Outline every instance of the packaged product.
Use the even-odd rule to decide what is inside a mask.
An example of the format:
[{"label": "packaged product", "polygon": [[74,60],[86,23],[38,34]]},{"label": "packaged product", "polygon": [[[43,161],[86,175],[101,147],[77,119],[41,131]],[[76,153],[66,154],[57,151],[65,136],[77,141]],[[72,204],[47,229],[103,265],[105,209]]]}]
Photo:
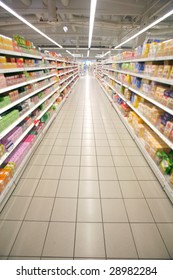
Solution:
[{"label": "packaged product", "polygon": [[141,138],[143,138],[144,133],[145,129],[145,126],[142,124],[138,124],[136,131],[136,135]]},{"label": "packaged product", "polygon": [[137,95],[134,95],[133,103],[132,103],[135,108],[138,108],[139,102],[141,101],[141,97]]},{"label": "packaged product", "polygon": [[157,77],[161,78],[163,74],[164,66],[162,65],[160,65],[158,66]]},{"label": "packaged product", "polygon": [[164,54],[167,55],[172,55],[173,53],[173,39],[171,39],[164,42]]},{"label": "packaged product", "polygon": [[168,97],[173,99],[173,90],[171,89],[167,89],[163,91],[165,92],[163,93],[165,97]]},{"label": "packaged product", "polygon": [[158,43],[157,47],[157,51],[156,55],[158,56],[162,56],[164,53],[164,46],[163,42],[159,42],[161,43]]},{"label": "packaged product", "polygon": [[155,156],[155,162],[159,165],[162,160],[168,157],[168,155],[163,151],[157,151],[156,155]]},{"label": "packaged product", "polygon": [[12,39],[2,35],[0,35],[1,37],[1,43],[2,49],[9,50],[13,50],[13,44]]},{"label": "packaged product", "polygon": [[150,45],[149,53],[148,56],[151,57],[155,57],[157,50],[157,48],[158,42],[152,42]]},{"label": "packaged product", "polygon": [[135,64],[135,72],[139,73],[143,72],[145,67],[145,63],[141,62],[139,62]]},{"label": "packaged product", "polygon": [[163,78],[168,79],[170,75],[171,69],[171,65],[164,65],[164,67],[162,75]]},{"label": "packaged product", "polygon": [[173,164],[169,158],[168,156],[164,158],[161,160],[161,161],[159,166],[161,171],[164,173],[162,174],[170,174],[172,170]]},{"label": "packaged product", "polygon": [[0,157],[2,157],[3,156],[5,152],[5,148],[3,144],[0,144]]},{"label": "packaged product", "polygon": [[6,81],[6,77],[5,79],[4,74],[0,74],[0,88],[6,87],[7,86]]},{"label": "packaged product", "polygon": [[5,182],[8,183],[11,177],[11,171],[9,170],[3,169],[5,168],[0,168],[0,177],[1,179],[4,178]]},{"label": "packaged product", "polygon": [[173,185],[173,172],[172,172],[169,178],[169,182]]},{"label": "packaged product", "polygon": [[143,44],[142,53],[142,57],[148,57],[150,46],[150,44]]},{"label": "packaged product", "polygon": [[168,121],[172,121],[173,120],[173,116],[170,114],[166,112],[165,111],[161,117],[161,122],[165,127]]},{"label": "packaged product", "polygon": [[125,75],[124,82],[129,85],[131,84],[131,76],[129,75]]},{"label": "packaged product", "polygon": [[134,57],[141,57],[142,53],[142,46],[141,45],[139,46],[136,48],[135,47]]},{"label": "packaged product", "polygon": [[173,67],[172,65],[170,72],[169,79],[173,79]]},{"label": "packaged product", "polygon": [[159,66],[157,65],[151,65],[151,69],[150,74],[153,76],[157,76],[158,72],[158,70]]},{"label": "packaged product", "polygon": [[129,89],[125,88],[124,93],[125,98],[128,100],[130,100],[131,92]]}]

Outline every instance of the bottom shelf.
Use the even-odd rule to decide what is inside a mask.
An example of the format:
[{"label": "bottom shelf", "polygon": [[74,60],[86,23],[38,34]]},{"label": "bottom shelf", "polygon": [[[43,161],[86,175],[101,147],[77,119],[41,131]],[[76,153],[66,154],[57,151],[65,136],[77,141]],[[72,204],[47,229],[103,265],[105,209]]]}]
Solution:
[{"label": "bottom shelf", "polygon": [[66,102],[67,98],[76,84],[78,80],[79,79],[77,79],[72,86],[69,91],[64,97],[61,102],[57,105],[56,111],[50,118],[48,122],[43,128],[43,129],[37,138],[35,142],[30,150],[25,157],[20,165],[17,169],[10,181],[7,185],[3,191],[0,196],[0,212],[1,212],[6,203],[9,198],[11,194],[14,190],[23,172],[31,158],[34,152],[35,151],[42,140],[45,134],[56,117],[64,104]]},{"label": "bottom shelf", "polygon": [[159,181],[163,189],[164,190],[171,201],[173,204],[173,191],[168,181],[166,176],[162,173],[157,165],[151,157],[147,152],[143,144],[141,139],[135,134],[132,128],[129,124],[128,122],[122,114],[118,107],[113,101],[112,99],[106,91],[100,81],[97,79],[98,82],[101,87],[109,100],[111,101],[113,108],[117,111],[118,115],[125,126],[129,132],[131,136],[137,145],[148,163]]}]

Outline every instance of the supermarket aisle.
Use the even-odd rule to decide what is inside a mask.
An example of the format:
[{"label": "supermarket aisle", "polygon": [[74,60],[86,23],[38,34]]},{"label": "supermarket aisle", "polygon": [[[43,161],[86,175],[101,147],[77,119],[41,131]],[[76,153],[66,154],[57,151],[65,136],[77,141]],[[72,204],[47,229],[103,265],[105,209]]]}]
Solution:
[{"label": "supermarket aisle", "polygon": [[100,259],[111,258],[123,259],[152,258],[166,259],[173,258],[173,208],[143,157],[106,97],[93,77],[82,77],[78,84],[54,122],[30,162],[12,196],[0,216],[0,258],[19,259],[38,259],[65,258],[69,259],[92,258]]}]

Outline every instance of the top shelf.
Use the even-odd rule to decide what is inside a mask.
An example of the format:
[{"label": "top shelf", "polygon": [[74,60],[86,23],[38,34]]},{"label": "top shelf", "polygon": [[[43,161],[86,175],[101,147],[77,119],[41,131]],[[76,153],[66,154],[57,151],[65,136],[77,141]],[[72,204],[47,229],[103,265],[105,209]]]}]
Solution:
[{"label": "top shelf", "polygon": [[0,50],[0,56],[1,54],[8,55],[22,57],[26,57],[30,58],[41,59],[59,62],[67,63],[72,64],[70,63],[77,64],[77,62],[75,61],[67,61],[64,59],[57,58],[45,56],[44,54],[40,55],[36,55],[27,53],[20,52],[7,50],[1,49]]},{"label": "top shelf", "polygon": [[31,54],[27,53],[23,53],[19,52],[11,51],[0,49],[0,54],[8,55],[12,55],[22,57],[27,57],[31,58],[42,59],[42,56],[38,55]]},{"label": "top shelf", "polygon": [[139,58],[126,59],[122,60],[111,60],[105,61],[106,62],[102,64],[115,64],[127,62],[141,62],[156,61],[162,61],[173,60],[173,56],[162,56],[160,57],[155,57]]}]

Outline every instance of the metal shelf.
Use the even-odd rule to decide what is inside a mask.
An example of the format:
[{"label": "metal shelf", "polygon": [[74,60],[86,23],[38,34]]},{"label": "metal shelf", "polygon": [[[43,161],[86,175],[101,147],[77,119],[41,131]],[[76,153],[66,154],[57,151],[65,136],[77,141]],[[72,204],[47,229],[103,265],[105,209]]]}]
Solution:
[{"label": "metal shelf", "polygon": [[29,94],[28,94],[21,98],[9,104],[1,109],[0,110],[0,114],[4,113],[3,112],[7,111],[11,108],[22,102],[36,94],[45,89],[56,83],[58,81],[54,81],[36,90]]},{"label": "metal shelf", "polygon": [[2,164],[8,157],[13,151],[21,142],[28,133],[34,126],[33,122],[24,132],[12,146],[9,152],[8,150],[0,159],[0,165],[2,165]]},{"label": "metal shelf", "polygon": [[13,123],[3,131],[0,134],[0,139],[1,139],[6,135],[15,127],[29,115],[38,107],[46,100],[50,97],[59,89],[59,84],[58,87],[52,91],[49,95],[46,96],[42,99],[34,106],[20,117]]},{"label": "metal shelf", "polygon": [[73,67],[73,68],[77,66],[59,66],[56,68],[59,69],[72,68]]},{"label": "metal shelf", "polygon": [[141,78],[146,79],[157,82],[162,83],[169,85],[173,85],[173,80],[169,79],[171,80],[167,79],[161,78],[149,76],[150,75],[136,73],[128,71],[121,70],[110,68],[104,68],[104,70],[113,71],[115,72],[129,75]]},{"label": "metal shelf", "polygon": [[31,148],[29,152],[24,159],[21,164],[16,171],[14,175],[8,184],[3,191],[0,196],[0,211],[2,210],[6,202],[13,191],[16,185],[19,180],[21,175],[29,161],[35,150],[38,146],[42,139],[43,139],[44,135],[59,112],[66,100],[66,98],[64,98],[58,107],[58,110],[55,112],[41,132],[36,141]]},{"label": "metal shelf", "polygon": [[13,68],[5,69],[7,68],[0,69],[0,74],[3,73],[1,74],[10,73],[14,73],[28,71],[44,70],[47,69],[56,69],[56,66],[44,66],[46,67],[41,66],[39,67],[25,67],[17,68]]},{"label": "metal shelf", "polygon": [[50,103],[40,114],[36,119],[37,120],[41,119],[41,118],[49,109],[60,95],[59,93]]},{"label": "metal shelf", "polygon": [[69,82],[60,89],[60,93],[74,80],[77,76],[78,74],[72,78]]},{"label": "metal shelf", "polygon": [[41,55],[37,55],[26,53],[16,52],[18,51],[14,52],[16,51],[12,51],[0,49],[0,54],[8,55],[12,55],[22,57],[26,57],[38,59],[42,59],[42,56]]},{"label": "metal shelf", "polygon": [[73,71],[78,69],[79,68],[74,68],[76,69],[73,69],[69,71],[62,73],[56,75],[59,77],[63,75],[67,74]]},{"label": "metal shelf", "polygon": [[[105,89],[101,86],[104,92],[111,102],[113,107],[117,111],[118,115],[122,121],[132,137],[134,141],[135,141],[142,153],[145,158],[156,176],[161,184],[164,190],[167,194],[172,203],[173,203],[173,191],[166,177],[162,173],[159,169],[159,168],[150,156],[146,150],[140,138],[138,138],[135,134],[133,130],[119,109],[107,93]],[[100,85],[100,81],[97,80],[99,83]]]},{"label": "metal shelf", "polygon": [[74,75],[75,74],[72,74],[70,75],[66,78],[64,80],[60,80],[59,85],[63,84],[64,82]]},{"label": "metal shelf", "polygon": [[152,124],[150,122],[147,118],[140,113],[137,109],[133,107],[129,101],[125,102],[129,105],[128,106],[132,108],[135,113],[136,111],[136,115],[137,113],[144,121],[158,136],[172,149],[173,149],[173,143],[167,138]]},{"label": "metal shelf", "polygon": [[28,81],[12,85],[13,86],[10,86],[0,89],[0,94],[4,93],[8,91],[10,91],[17,88],[22,87],[26,85],[30,84],[46,79],[51,77],[56,76],[55,72],[54,74],[49,74],[51,75],[44,76],[37,78],[28,80]]},{"label": "metal shelf", "polygon": [[126,102],[129,107],[141,117],[141,119],[143,119],[146,124],[159,136],[172,150],[173,148],[173,143],[160,132],[154,125],[150,123],[150,121],[137,110],[124,96],[111,86],[110,86],[108,82],[106,82],[108,86],[116,92],[121,98],[122,99]]},{"label": "metal shelf", "polygon": [[143,58],[135,58],[120,60],[115,60],[105,61],[104,65],[105,64],[117,64],[127,62],[141,62],[156,61],[164,61],[173,60],[173,56],[172,55],[170,56],[151,57]]},{"label": "metal shelf", "polygon": [[172,115],[173,115],[173,110],[165,106],[153,99],[147,96],[141,92],[128,85],[125,84],[113,77],[107,74],[104,75],[108,76],[111,79],[118,83],[119,84],[127,88],[131,91],[142,97],[158,107],[162,109]]}]

